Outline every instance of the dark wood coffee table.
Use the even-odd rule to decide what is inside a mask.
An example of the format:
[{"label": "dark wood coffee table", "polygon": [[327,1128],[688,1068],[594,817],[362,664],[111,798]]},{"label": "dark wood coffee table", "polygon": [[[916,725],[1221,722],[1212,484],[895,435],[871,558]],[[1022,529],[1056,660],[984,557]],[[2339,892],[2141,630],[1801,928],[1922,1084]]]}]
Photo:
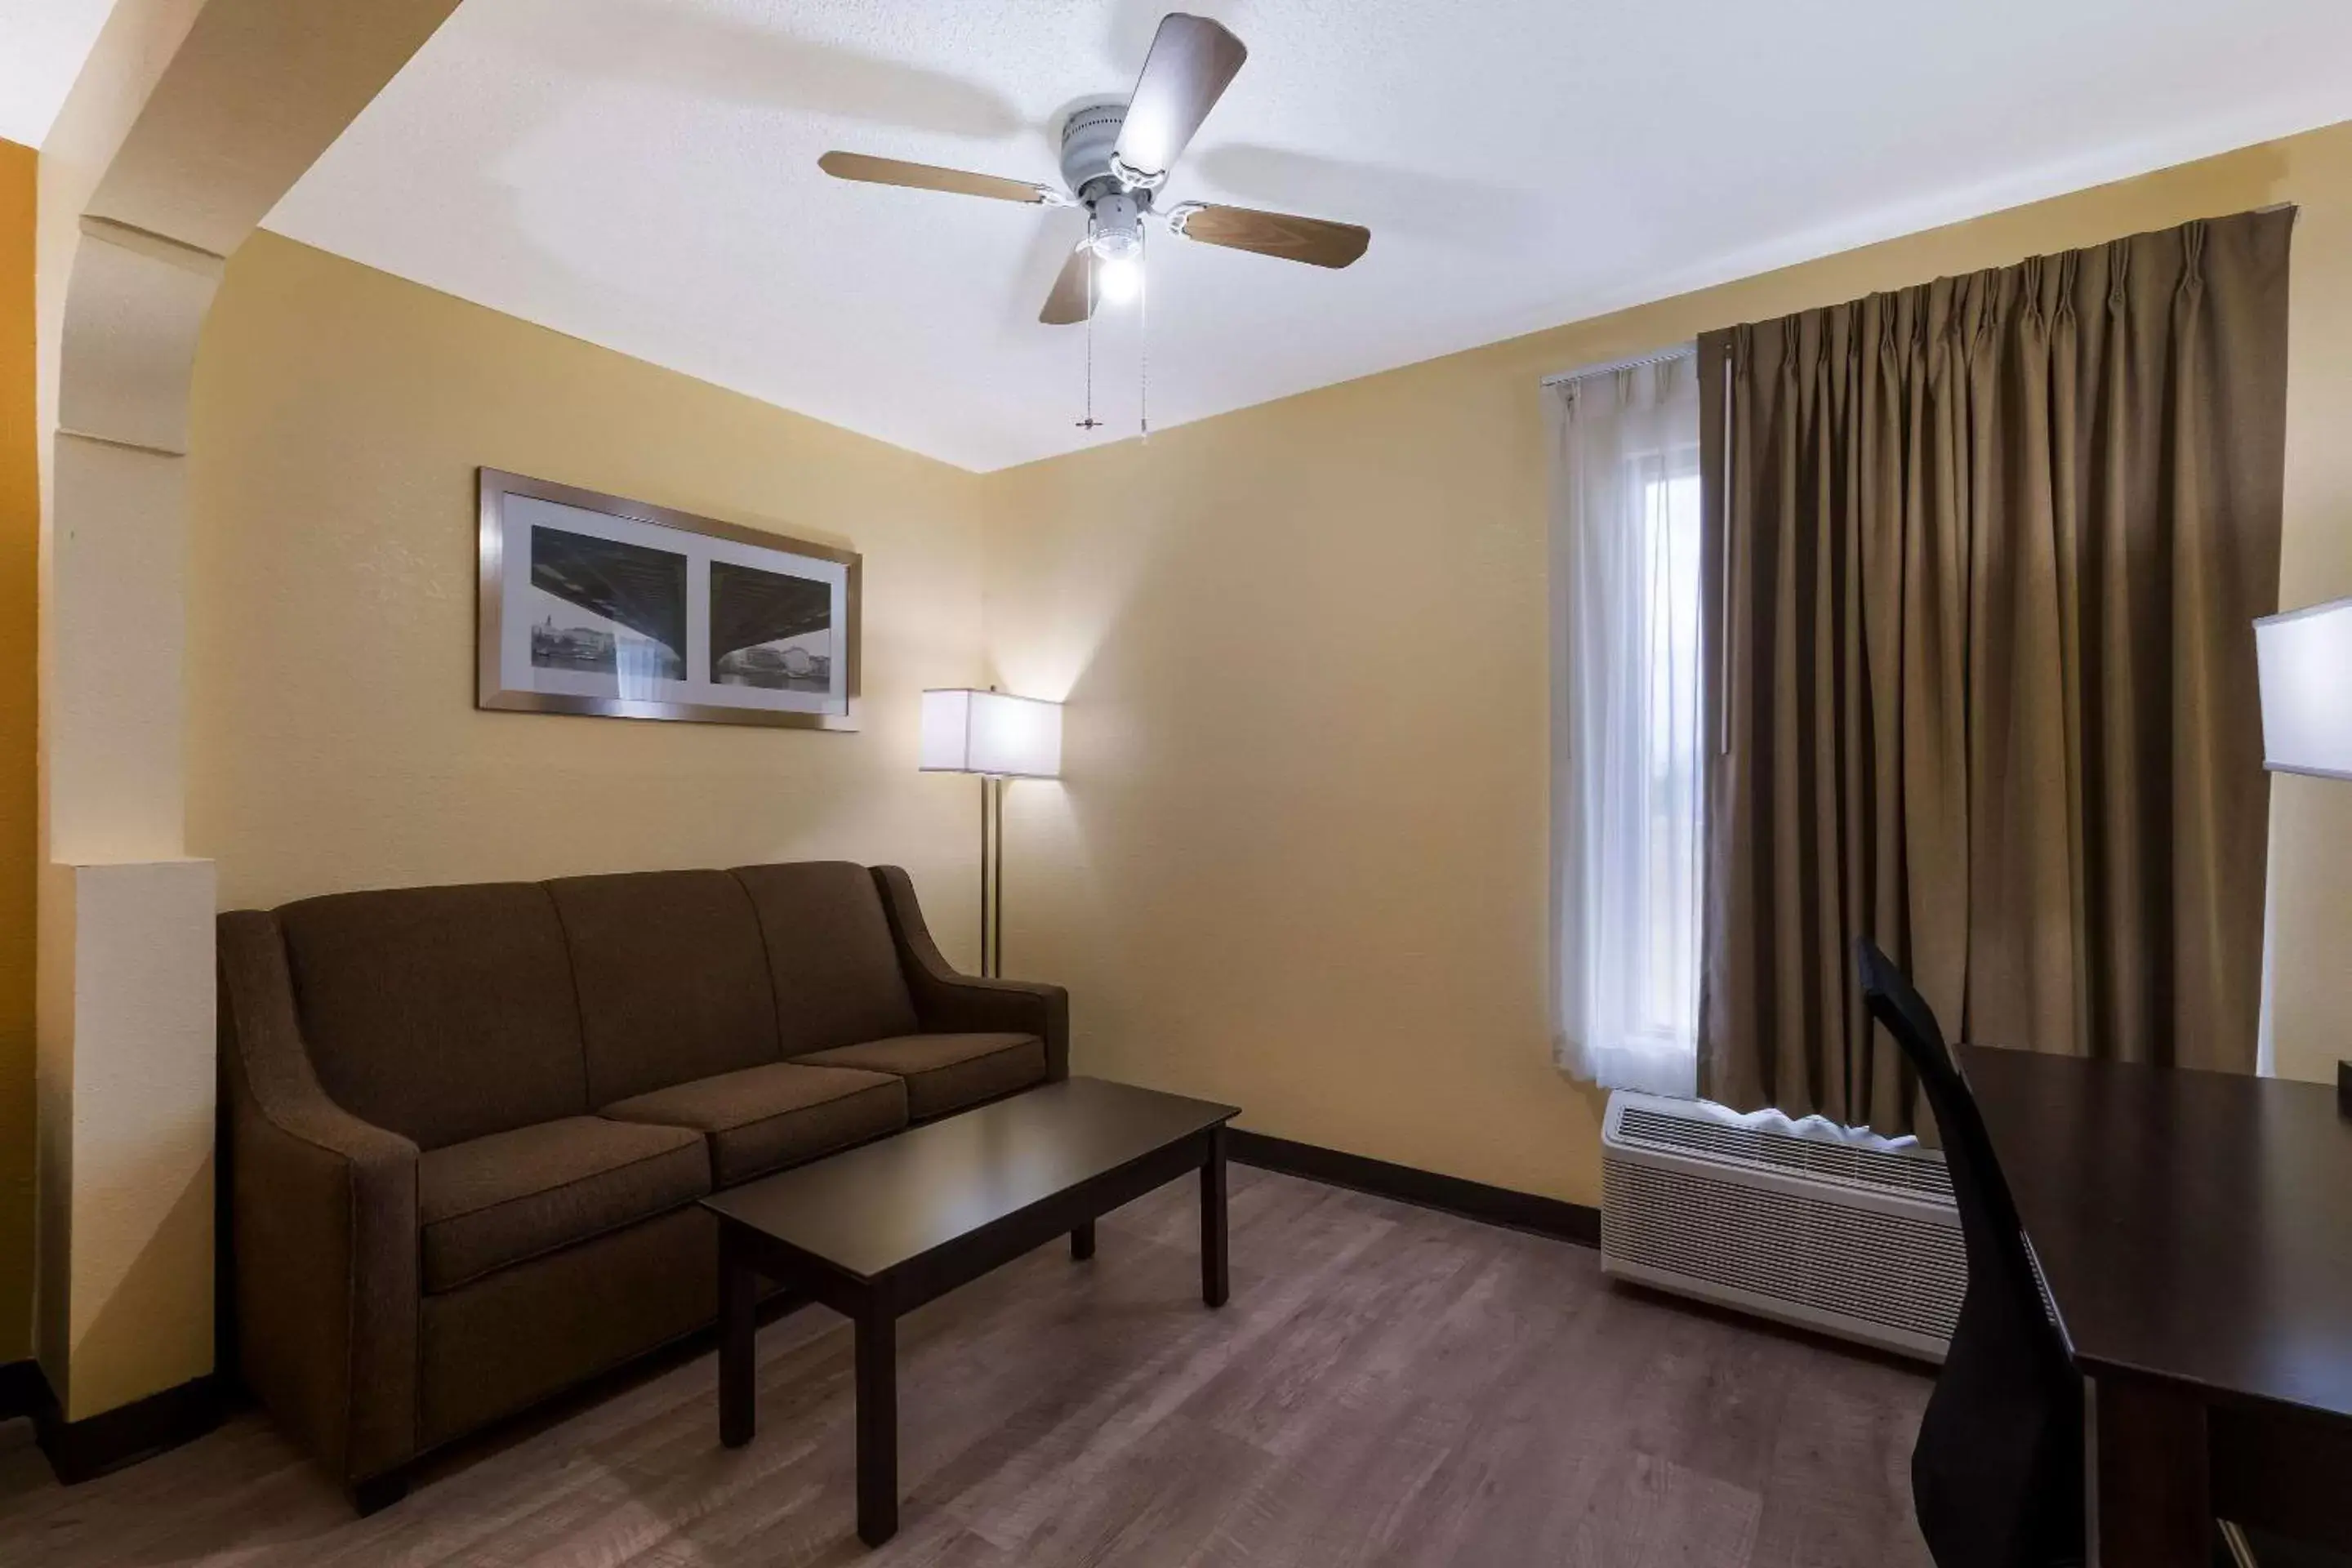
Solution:
[{"label": "dark wood coffee table", "polygon": [[899,1316],[1067,1232],[1074,1259],[1093,1256],[1097,1217],[1192,1170],[1201,1173],[1202,1300],[1213,1309],[1228,1299],[1224,1129],[1238,1109],[1083,1077],[1048,1085],[706,1198],[703,1205],[719,1218],[720,1349],[719,1373],[721,1441],[730,1448],[749,1444],[755,1432],[755,1306],[761,1275],[803,1292],[854,1320],[858,1535],[871,1546],[887,1541],[898,1530],[896,1323]]}]

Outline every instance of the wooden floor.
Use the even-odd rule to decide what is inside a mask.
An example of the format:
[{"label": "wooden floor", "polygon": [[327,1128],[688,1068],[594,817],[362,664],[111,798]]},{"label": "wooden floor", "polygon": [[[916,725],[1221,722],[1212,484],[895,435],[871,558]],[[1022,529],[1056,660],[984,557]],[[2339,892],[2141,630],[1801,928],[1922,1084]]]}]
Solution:
[{"label": "wooden floor", "polygon": [[713,1360],[707,1354],[446,1461],[404,1502],[364,1521],[257,1415],[247,1415],[198,1443],[78,1489],[59,1489],[22,1440],[0,1450],[0,1563],[53,1568],[210,1563],[262,1564],[881,1564],[953,1568],[1118,1564],[1646,1565],[1898,1568],[1928,1563],[1909,1515],[1905,1462],[1928,1384],[1921,1374],[1606,1285],[1592,1251],[1238,1166],[1233,1171],[1233,1301],[1219,1313],[1199,1304],[1194,1184],[1181,1182],[1108,1218],[1089,1265],[1046,1248],[917,1313],[901,1325],[903,1530],[885,1550],[867,1553],[854,1536],[849,1332],[844,1321],[809,1308],[762,1331],[759,1438],[732,1454],[717,1443]]}]

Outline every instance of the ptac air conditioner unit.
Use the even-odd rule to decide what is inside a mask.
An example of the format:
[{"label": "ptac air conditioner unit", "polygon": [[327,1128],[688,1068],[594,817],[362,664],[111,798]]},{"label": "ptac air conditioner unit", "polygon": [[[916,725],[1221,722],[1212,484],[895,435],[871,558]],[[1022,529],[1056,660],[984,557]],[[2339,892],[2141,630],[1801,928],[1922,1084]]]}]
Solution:
[{"label": "ptac air conditioner unit", "polygon": [[1609,1275],[1940,1363],[1958,1317],[1968,1278],[1959,1228],[1944,1163],[1938,1153],[1810,1121],[1738,1115],[1709,1103],[1621,1091],[1612,1096],[1603,1131],[1602,1266]]}]

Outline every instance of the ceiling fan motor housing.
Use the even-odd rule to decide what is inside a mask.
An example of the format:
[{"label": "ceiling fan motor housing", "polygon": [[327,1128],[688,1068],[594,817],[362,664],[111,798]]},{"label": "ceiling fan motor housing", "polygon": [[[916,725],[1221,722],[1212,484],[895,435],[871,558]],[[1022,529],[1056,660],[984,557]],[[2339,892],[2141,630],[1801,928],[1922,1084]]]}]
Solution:
[{"label": "ceiling fan motor housing", "polygon": [[1069,113],[1063,125],[1060,167],[1067,190],[1088,205],[1108,195],[1133,195],[1140,206],[1149,206],[1149,190],[1129,191],[1112,169],[1112,156],[1128,112],[1127,101],[1114,99],[1081,106]]}]

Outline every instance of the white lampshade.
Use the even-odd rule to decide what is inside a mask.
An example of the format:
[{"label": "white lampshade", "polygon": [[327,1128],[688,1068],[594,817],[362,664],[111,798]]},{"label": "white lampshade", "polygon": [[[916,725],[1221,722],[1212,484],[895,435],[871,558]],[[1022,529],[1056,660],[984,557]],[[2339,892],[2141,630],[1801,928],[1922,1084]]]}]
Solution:
[{"label": "white lampshade", "polygon": [[2266,765],[2271,770],[2352,779],[2352,598],[2255,621]]},{"label": "white lampshade", "polygon": [[951,688],[923,691],[919,765],[922,770],[970,773],[997,776],[1058,777],[1061,750],[1062,704],[999,692]]}]

